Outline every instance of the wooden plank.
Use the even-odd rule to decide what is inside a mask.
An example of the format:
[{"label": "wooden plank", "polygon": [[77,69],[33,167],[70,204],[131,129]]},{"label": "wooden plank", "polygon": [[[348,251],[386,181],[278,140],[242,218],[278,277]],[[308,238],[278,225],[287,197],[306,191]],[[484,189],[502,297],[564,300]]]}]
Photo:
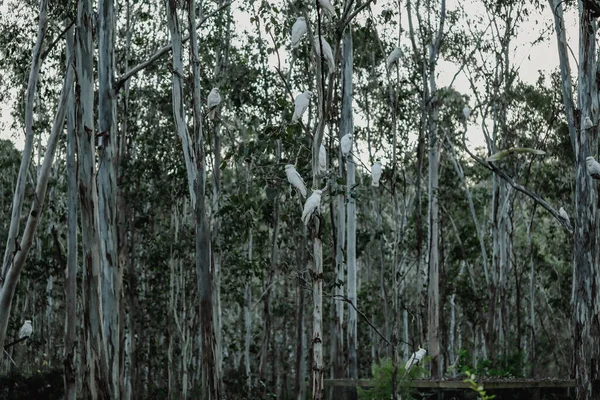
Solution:
[{"label": "wooden plank", "polygon": [[[478,384],[483,385],[485,389],[519,389],[542,388],[562,388],[575,387],[575,380],[569,379],[545,380],[487,380],[478,381]],[[423,379],[405,382],[409,387],[429,389],[469,389],[471,385],[459,380],[430,380]],[[372,387],[372,380],[364,379],[354,380],[350,379],[325,379],[325,387]]]}]

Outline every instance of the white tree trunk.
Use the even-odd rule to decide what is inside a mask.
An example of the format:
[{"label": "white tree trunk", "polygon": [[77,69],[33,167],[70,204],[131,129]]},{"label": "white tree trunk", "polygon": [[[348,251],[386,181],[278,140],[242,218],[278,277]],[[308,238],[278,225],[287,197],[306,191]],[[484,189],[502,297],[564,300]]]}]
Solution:
[{"label": "white tree trunk", "polygon": [[112,398],[120,398],[120,347],[119,304],[121,288],[121,276],[117,251],[117,209],[116,146],[118,142],[116,116],[116,97],[112,85],[114,78],[114,44],[115,26],[114,7],[113,0],[99,0],[98,7],[98,77],[99,81],[98,118],[99,153],[98,172],[98,205],[100,236],[100,250],[102,293],[103,325],[103,332],[106,345]]},{"label": "white tree trunk", "polygon": [[[15,257],[15,249],[19,234],[22,207],[28,171],[32,156],[34,135],[33,128],[33,107],[41,62],[42,46],[46,35],[47,27],[48,0],[40,0],[37,37],[32,53],[32,62],[27,87],[25,109],[25,142],[18,176],[13,199],[11,219],[0,279],[0,286],[4,284],[4,280],[8,271],[11,267]],[[0,322],[0,346],[4,346],[5,330]],[[0,360],[4,357],[2,353]]]},{"label": "white tree trunk", "polygon": [[[347,268],[348,279],[347,283],[348,299],[352,305],[348,309],[348,377],[352,379],[358,379],[357,336],[357,313],[355,307],[358,307],[357,300],[357,271],[356,248],[356,196],[355,192],[356,176],[356,166],[354,162],[352,152],[346,156],[347,180]],[[351,26],[347,26],[343,39],[342,78],[342,117],[340,129],[341,135],[354,134],[352,109],[353,95],[353,46]],[[357,399],[357,393],[355,388],[350,388],[349,399]]]},{"label": "white tree trunk", "polygon": [[221,398],[221,381],[219,373],[213,302],[213,277],[211,271],[211,234],[205,204],[205,182],[206,176],[200,88],[200,78],[198,44],[195,26],[196,8],[194,0],[188,0],[188,11],[191,47],[190,51],[193,75],[193,104],[195,147],[194,154],[194,143],[190,137],[185,124],[185,113],[183,108],[182,83],[181,35],[175,10],[170,7],[171,0],[166,0],[167,12],[173,47],[173,103],[179,134],[184,150],[184,156],[188,173],[188,179],[193,178],[189,183],[194,194],[192,203],[195,211],[196,227],[196,265],[200,303],[200,315],[202,331],[202,346],[203,398],[210,400],[217,400]]},{"label": "white tree trunk", "polygon": [[438,198],[440,151],[438,120],[440,103],[441,99],[437,97],[437,87],[435,78],[436,72],[436,64],[444,27],[446,8],[445,0],[442,0],[440,21],[435,42],[431,44],[429,59],[429,84],[431,96],[429,114],[429,183],[428,190],[429,194],[428,217],[429,222],[428,237],[428,322],[428,352],[433,358],[431,364],[432,377],[438,378],[442,376],[443,365],[442,354],[440,350],[440,310],[439,271],[440,266],[439,251],[439,207]]},{"label": "white tree trunk", "polygon": [[[76,351],[77,303],[77,269],[78,265],[77,208],[78,199],[77,188],[77,175],[75,154],[76,150],[75,111],[72,86],[69,90],[70,95],[67,108],[67,169],[68,191],[68,224],[67,247],[67,268],[65,272],[65,312],[66,316],[64,342],[64,362],[65,400],[75,400],[77,395],[77,383],[78,371],[76,357]],[[67,51],[66,49],[67,67],[69,69],[68,60],[72,59],[75,51],[74,44],[73,27],[66,32]],[[65,24],[70,26],[70,21],[66,19]]]}]

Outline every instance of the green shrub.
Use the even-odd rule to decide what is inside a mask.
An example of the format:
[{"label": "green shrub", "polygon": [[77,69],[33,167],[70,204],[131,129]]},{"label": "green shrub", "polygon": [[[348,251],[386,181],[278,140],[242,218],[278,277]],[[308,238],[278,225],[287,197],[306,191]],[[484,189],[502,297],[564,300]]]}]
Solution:
[{"label": "green shrub", "polygon": [[[358,388],[359,400],[372,400],[389,399],[392,395],[392,384],[393,366],[390,358],[384,358],[380,363],[372,365],[372,380],[371,378],[372,387],[367,389]],[[408,386],[407,383],[414,379],[424,376],[426,372],[421,365],[414,366],[410,369],[409,373],[405,375],[405,370],[403,365],[399,365],[397,378],[398,384],[398,394],[402,399],[411,400],[415,399],[416,390]]]}]

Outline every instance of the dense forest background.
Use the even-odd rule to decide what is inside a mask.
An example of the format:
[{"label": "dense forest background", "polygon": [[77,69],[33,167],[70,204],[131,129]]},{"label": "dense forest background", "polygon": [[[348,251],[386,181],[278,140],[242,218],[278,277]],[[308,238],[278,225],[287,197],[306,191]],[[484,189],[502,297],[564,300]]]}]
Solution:
[{"label": "dense forest background", "polygon": [[[0,345],[10,345],[25,320],[32,320],[33,336],[9,347],[0,359],[0,391],[40,388],[46,395],[110,399],[324,398],[323,378],[369,378],[383,370],[389,372],[395,399],[407,359],[421,347],[428,355],[409,377],[462,377],[467,370],[482,376],[576,378],[578,399],[596,399],[600,385],[598,329],[598,235],[595,166],[587,157],[597,155],[598,91],[596,77],[597,2],[487,0],[458,2],[442,0],[334,1],[332,11],[325,1],[253,1],[26,0],[5,2],[8,11],[0,16],[0,100],[14,110],[9,127],[16,142],[0,139],[0,237],[3,259],[0,281]],[[520,77],[520,65],[529,48],[515,42],[534,25],[541,27],[534,43],[550,42],[553,50],[540,64],[560,61],[560,67],[529,83]],[[285,165],[293,164],[309,190],[305,197],[287,181]],[[292,123],[296,97],[307,90],[313,94],[299,123]],[[579,38],[567,38],[563,12],[578,15]],[[320,202],[305,225],[301,218],[306,199],[320,190]],[[294,49],[291,44],[292,25],[302,16],[309,27]],[[205,105],[212,88],[220,89],[221,103],[212,113]],[[373,186],[371,170],[378,159],[383,167],[379,186]],[[353,134],[352,151],[343,155],[339,143],[346,134]],[[356,390],[337,393],[355,399]]]}]

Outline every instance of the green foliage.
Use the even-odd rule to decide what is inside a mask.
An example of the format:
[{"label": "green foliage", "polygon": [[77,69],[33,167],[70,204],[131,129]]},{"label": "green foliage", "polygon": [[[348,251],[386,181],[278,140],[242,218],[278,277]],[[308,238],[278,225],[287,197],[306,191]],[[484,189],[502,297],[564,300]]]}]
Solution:
[{"label": "green foliage", "polygon": [[468,377],[471,373],[478,376],[495,377],[507,378],[522,377],[523,371],[526,367],[526,356],[524,352],[514,352],[510,354],[500,356],[496,364],[487,359],[478,359],[476,365],[471,365],[468,360],[472,358],[466,350],[459,350],[459,360],[456,368],[460,374]]},{"label": "green foliage", "polygon": [[487,395],[486,391],[484,389],[483,385],[479,385],[475,380],[477,375],[470,373],[467,370],[467,374],[468,378],[465,379],[464,382],[469,384],[471,389],[472,390],[476,392],[481,400],[491,400],[495,398],[495,395]]},{"label": "green foliage", "polygon": [[[386,358],[377,363],[372,365],[372,387],[367,389],[358,388],[359,399],[364,400],[368,400],[387,399],[391,398],[393,392],[392,387],[394,369],[390,358]],[[405,370],[403,365],[398,365],[397,375],[398,389],[399,396],[403,399],[415,399],[416,390],[407,386],[407,382],[411,380],[416,379],[424,375],[426,371],[421,365],[413,366],[405,376]]]}]

